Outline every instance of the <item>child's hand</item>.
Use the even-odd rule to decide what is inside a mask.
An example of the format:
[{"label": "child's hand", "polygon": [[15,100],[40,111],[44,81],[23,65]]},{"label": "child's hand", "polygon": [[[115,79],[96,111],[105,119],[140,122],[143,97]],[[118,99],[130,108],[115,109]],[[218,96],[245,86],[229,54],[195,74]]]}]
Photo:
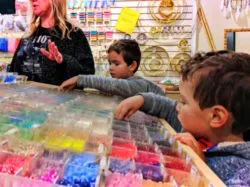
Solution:
[{"label": "child's hand", "polygon": [[179,133],[174,136],[174,139],[177,140],[193,149],[200,157],[203,160],[205,160],[205,157],[203,152],[198,142],[197,141],[194,137],[194,136],[187,132],[185,133]]},{"label": "child's hand", "polygon": [[131,97],[124,100],[117,106],[114,112],[116,118],[120,120],[123,119],[128,120],[131,115],[133,114],[143,105],[144,101],[144,97],[140,95],[136,95],[136,96]]},{"label": "child's hand", "polygon": [[0,71],[4,70],[6,66],[5,64],[0,64]]},{"label": "child's hand", "polygon": [[51,60],[53,60],[57,62],[59,64],[61,64],[63,60],[62,54],[59,51],[57,47],[53,41],[52,43],[50,39],[48,42],[48,47],[49,51],[45,50],[47,49],[41,48],[40,52],[41,50],[41,53]]},{"label": "child's hand", "polygon": [[65,81],[58,87],[58,91],[68,91],[73,89],[77,83],[78,77],[76,76],[74,77],[73,77]]}]

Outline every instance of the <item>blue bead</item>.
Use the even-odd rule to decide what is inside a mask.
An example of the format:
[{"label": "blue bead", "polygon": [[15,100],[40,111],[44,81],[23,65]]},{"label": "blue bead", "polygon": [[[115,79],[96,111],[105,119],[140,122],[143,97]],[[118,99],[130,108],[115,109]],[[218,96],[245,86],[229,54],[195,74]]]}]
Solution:
[{"label": "blue bead", "polygon": [[75,178],[74,181],[75,184],[80,184],[81,182],[80,178]]},{"label": "blue bead", "polygon": [[67,185],[68,183],[68,181],[64,179],[63,179],[59,181],[59,184],[62,185]]}]

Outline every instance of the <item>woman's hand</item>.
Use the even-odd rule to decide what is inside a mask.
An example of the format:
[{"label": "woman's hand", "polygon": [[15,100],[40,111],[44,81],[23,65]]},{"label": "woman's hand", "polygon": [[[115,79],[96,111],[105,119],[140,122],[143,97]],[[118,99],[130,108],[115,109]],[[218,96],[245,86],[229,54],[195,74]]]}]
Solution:
[{"label": "woman's hand", "polygon": [[49,51],[45,50],[47,49],[42,48],[40,49],[41,53],[51,60],[53,60],[57,62],[59,64],[61,64],[63,60],[62,54],[59,52],[57,47],[54,42],[51,42],[51,40],[48,40],[48,47]]},{"label": "woman's hand", "polygon": [[76,76],[74,77],[73,77],[65,81],[58,87],[58,91],[68,91],[73,89],[77,83],[78,77]]},{"label": "woman's hand", "polygon": [[114,112],[116,118],[120,120],[123,119],[128,120],[131,115],[133,114],[143,105],[144,101],[144,97],[140,95],[135,95],[137,96],[130,97],[122,101],[116,108]]},{"label": "woman's hand", "polygon": [[188,146],[192,149],[199,155],[202,160],[205,160],[205,156],[199,144],[192,134],[191,134],[187,132],[185,133],[179,133],[175,135],[174,134],[174,139],[179,141],[184,144]]}]

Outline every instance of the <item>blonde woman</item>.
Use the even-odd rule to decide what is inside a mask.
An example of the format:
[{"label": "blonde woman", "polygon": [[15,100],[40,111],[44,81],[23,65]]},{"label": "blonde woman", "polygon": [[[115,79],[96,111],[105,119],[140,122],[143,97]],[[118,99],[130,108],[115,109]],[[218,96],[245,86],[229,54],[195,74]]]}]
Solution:
[{"label": "blonde woman", "polygon": [[9,72],[18,72],[19,74],[28,76],[28,80],[58,85],[69,78],[81,74],[93,74],[95,73],[93,56],[88,42],[82,30],[71,23],[67,20],[66,4],[66,0],[30,0],[31,10],[31,21],[28,30],[19,45],[15,53],[12,61],[8,69]]}]

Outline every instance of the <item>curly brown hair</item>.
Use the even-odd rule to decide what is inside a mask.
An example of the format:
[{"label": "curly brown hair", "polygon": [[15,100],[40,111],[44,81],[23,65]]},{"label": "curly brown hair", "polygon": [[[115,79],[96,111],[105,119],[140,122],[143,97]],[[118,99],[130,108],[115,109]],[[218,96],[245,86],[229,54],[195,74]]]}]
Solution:
[{"label": "curly brown hair", "polygon": [[194,93],[193,98],[198,102],[201,109],[203,109],[217,105],[221,105],[225,107],[232,115],[235,121],[231,128],[234,133],[242,133],[250,128],[250,114],[249,116],[250,108],[250,55],[245,53],[240,53],[229,51],[222,50],[224,51],[211,52],[207,53],[198,53],[184,65],[183,64],[181,73],[183,82],[192,79],[195,84],[194,89]]}]

